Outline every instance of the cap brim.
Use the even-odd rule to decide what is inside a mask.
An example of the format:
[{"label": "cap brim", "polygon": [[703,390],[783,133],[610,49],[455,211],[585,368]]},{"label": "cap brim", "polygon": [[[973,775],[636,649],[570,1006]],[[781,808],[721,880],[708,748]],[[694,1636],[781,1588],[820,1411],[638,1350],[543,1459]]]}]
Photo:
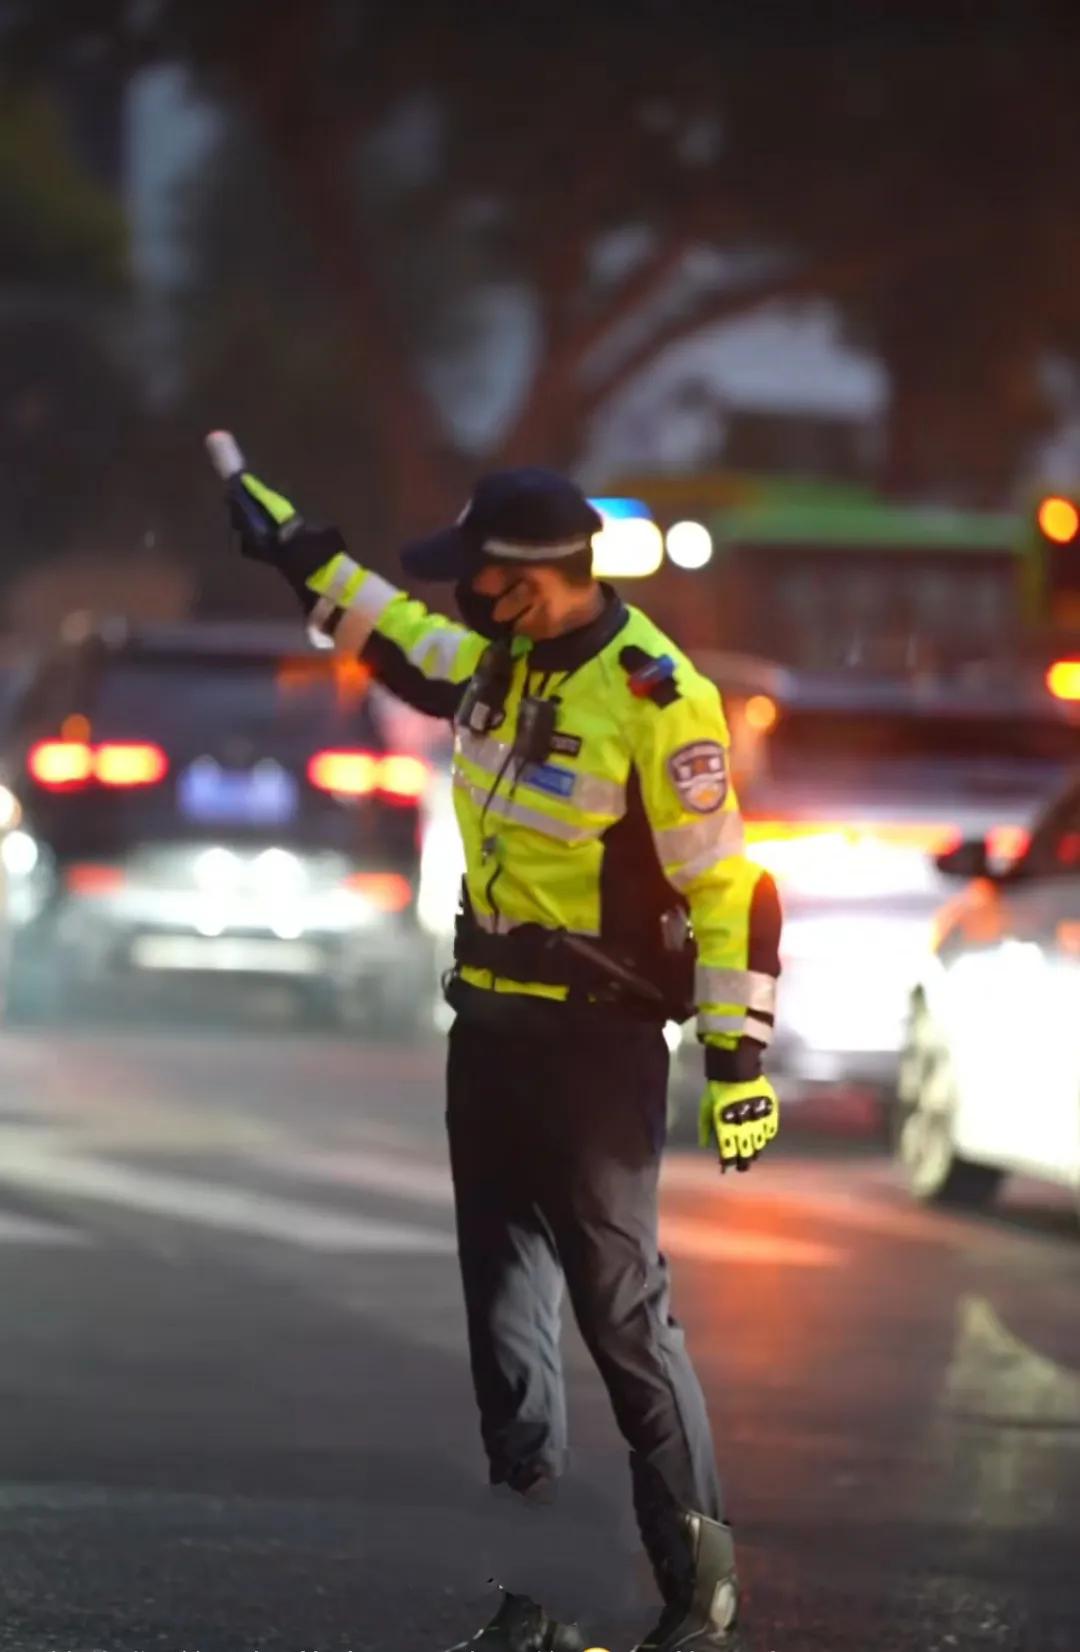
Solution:
[{"label": "cap brim", "polygon": [[439,532],[411,542],[404,547],[400,554],[401,563],[408,574],[419,579],[431,581],[455,581],[474,570],[481,559],[473,540],[456,525]]}]

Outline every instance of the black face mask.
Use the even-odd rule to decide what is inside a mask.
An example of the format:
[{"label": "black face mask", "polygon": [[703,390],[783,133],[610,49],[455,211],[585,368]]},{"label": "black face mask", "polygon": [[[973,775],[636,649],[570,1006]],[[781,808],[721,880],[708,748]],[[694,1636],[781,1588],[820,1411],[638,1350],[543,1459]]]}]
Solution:
[{"label": "black face mask", "polygon": [[485,596],[475,591],[469,578],[459,580],[455,588],[455,596],[458,608],[465,623],[470,629],[493,641],[509,641],[513,635],[513,621],[495,622],[493,609],[506,593],[498,597]]},{"label": "black face mask", "polygon": [[496,624],[493,615],[494,607],[499,599],[479,594],[474,590],[470,579],[466,578],[459,581],[455,588],[456,602],[464,622],[470,629],[491,640],[507,640],[512,633],[510,625],[504,623]]}]

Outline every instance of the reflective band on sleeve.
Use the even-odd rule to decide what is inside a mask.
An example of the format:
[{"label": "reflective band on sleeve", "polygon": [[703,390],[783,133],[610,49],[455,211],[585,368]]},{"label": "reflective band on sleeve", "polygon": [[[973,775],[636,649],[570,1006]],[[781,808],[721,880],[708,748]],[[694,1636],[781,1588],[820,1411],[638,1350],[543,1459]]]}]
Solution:
[{"label": "reflective band on sleeve", "polygon": [[743,847],[743,830],[741,816],[733,810],[717,814],[709,818],[656,832],[654,838],[660,860],[670,881],[677,887],[684,887],[720,861],[741,854]]},{"label": "reflective band on sleeve", "polygon": [[654,839],[658,853],[664,866],[675,865],[712,850],[716,859],[740,852],[742,847],[741,816],[732,810],[654,832]]},{"label": "reflective band on sleeve", "polygon": [[450,679],[458,653],[467,634],[456,627],[448,626],[421,635],[408,651],[407,660],[429,678],[440,680]]},{"label": "reflective band on sleeve", "polygon": [[715,846],[707,849],[693,859],[674,869],[665,866],[665,874],[668,880],[676,889],[686,889],[702,875],[723,862],[739,854],[742,847],[742,832],[741,823],[738,816],[732,814],[731,819],[736,829],[729,832],[730,842],[719,851]]},{"label": "reflective band on sleeve", "polygon": [[572,843],[582,842],[599,835],[598,830],[584,823],[577,824],[545,814],[513,799],[497,794],[488,801],[488,788],[470,781],[459,771],[454,771],[453,786],[465,793],[480,809],[486,808],[488,814],[528,827],[540,833]]},{"label": "reflective band on sleeve", "polygon": [[344,552],[340,552],[307,579],[307,587],[315,594],[326,597],[336,604],[337,598],[347,582],[359,568]]},{"label": "reflective band on sleeve", "polygon": [[773,1028],[770,1023],[752,1015],[748,1015],[746,1023],[746,1036],[763,1045],[767,1045],[771,1042],[773,1034]]},{"label": "reflective band on sleeve", "polygon": [[700,1035],[721,1034],[736,1037],[748,1037],[763,1045],[768,1045],[772,1038],[772,1025],[756,1016],[733,1011],[721,1012],[701,1012],[697,1018],[697,1030]]},{"label": "reflective band on sleeve", "polygon": [[745,1031],[746,1016],[744,1012],[731,1010],[727,1012],[700,1012],[697,1019],[698,1032],[702,1034],[711,1033],[739,1036]]},{"label": "reflective band on sleeve", "polygon": [[313,610],[310,622],[318,629],[323,629],[330,614],[336,609],[343,609],[343,617],[334,634],[334,645],[339,651],[359,653],[387,609],[403,593],[379,575],[361,568],[342,553],[308,581],[309,588],[318,593],[322,599]]},{"label": "reflective band on sleeve", "polygon": [[744,1005],[748,1009],[770,1014],[775,1012],[777,983],[774,977],[760,972],[726,968],[712,968],[699,964],[695,973],[695,995],[698,1004]]}]

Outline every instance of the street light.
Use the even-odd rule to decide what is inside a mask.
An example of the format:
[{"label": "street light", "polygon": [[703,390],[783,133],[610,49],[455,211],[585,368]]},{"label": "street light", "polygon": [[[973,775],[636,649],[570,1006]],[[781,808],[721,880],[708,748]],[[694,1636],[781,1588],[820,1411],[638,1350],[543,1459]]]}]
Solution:
[{"label": "street light", "polygon": [[712,535],[704,524],[689,519],[674,523],[667,531],[666,542],[668,558],[675,566],[688,571],[701,569],[710,562],[713,552]]}]

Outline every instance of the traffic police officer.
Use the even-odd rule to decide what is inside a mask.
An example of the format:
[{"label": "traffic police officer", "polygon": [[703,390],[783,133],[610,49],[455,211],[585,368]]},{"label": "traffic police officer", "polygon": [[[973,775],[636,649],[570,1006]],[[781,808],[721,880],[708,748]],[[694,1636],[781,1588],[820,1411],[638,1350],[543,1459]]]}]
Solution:
[{"label": "traffic police officer", "polygon": [[[663,1022],[695,1012],[706,1059],[701,1141],[715,1141],[722,1168],[745,1169],[778,1130],[778,1101],[760,1066],[773,1022],[781,915],[771,878],[742,855],[741,823],[728,769],[728,735],[718,692],[648,619],[592,577],[591,539],[603,521],[571,481],[537,468],[487,475],[454,526],[406,548],[401,560],[416,579],[455,581],[463,625],[437,615],[349,557],[337,530],[308,527],[288,502],[245,471],[228,484],[244,550],[284,572],[316,628],[410,705],[454,724],[453,792],[467,863],[448,997],[456,1013],[449,1041],[447,1120],[472,1373],[492,1482],[544,1501],[564,1466],[566,1439],[558,1322],[562,1280],[629,1447],[635,1513],[665,1607],[645,1646],[658,1652],[731,1646],[739,1589],[702,1393],[668,1305],[668,1267],[657,1246],[657,1180],[665,1126],[668,1061]],[[556,1624],[529,1597],[507,1594],[494,1621],[468,1644],[490,1652],[576,1652],[583,1644],[575,1627]]]}]

